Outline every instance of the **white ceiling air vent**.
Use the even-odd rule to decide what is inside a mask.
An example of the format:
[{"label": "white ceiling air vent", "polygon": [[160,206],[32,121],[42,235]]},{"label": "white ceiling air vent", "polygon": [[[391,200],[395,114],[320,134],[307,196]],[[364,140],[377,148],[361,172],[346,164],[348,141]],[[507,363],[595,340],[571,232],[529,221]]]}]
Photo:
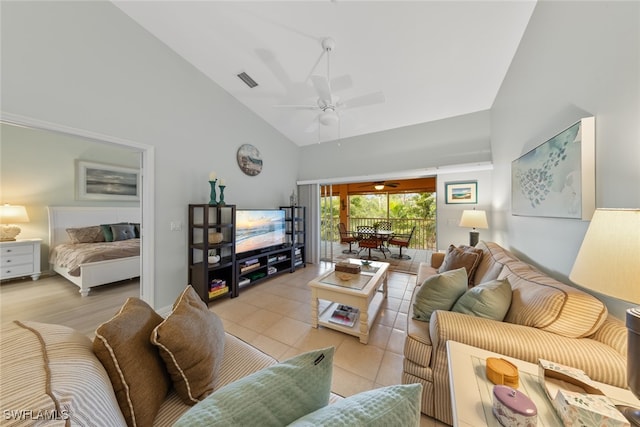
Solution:
[{"label": "white ceiling air vent", "polygon": [[240,72],[242,73],[236,75],[250,88],[253,88],[259,85],[258,84],[255,80],[254,80],[245,72]]}]

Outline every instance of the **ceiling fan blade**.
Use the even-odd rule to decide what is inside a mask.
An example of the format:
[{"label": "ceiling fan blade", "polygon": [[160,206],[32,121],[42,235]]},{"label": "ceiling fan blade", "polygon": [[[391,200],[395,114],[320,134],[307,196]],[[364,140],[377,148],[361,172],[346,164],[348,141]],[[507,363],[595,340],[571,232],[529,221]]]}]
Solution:
[{"label": "ceiling fan blade", "polygon": [[343,75],[330,79],[330,86],[332,90],[337,91],[348,89],[353,86],[353,81],[350,75]]},{"label": "ceiling fan blade", "polygon": [[314,75],[310,77],[311,79],[320,99],[329,103],[330,105],[332,102],[331,90],[330,87],[329,82],[326,77]]},{"label": "ceiling fan blade", "polygon": [[385,98],[383,92],[380,91],[356,97],[341,103],[340,107],[344,109],[359,107],[381,103],[385,102]]},{"label": "ceiling fan blade", "polygon": [[386,183],[385,185],[393,188],[397,187],[400,184],[398,183]]},{"label": "ceiling fan blade", "polygon": [[277,108],[285,108],[289,109],[306,110],[316,110],[320,108],[316,105],[275,105],[272,107]]}]

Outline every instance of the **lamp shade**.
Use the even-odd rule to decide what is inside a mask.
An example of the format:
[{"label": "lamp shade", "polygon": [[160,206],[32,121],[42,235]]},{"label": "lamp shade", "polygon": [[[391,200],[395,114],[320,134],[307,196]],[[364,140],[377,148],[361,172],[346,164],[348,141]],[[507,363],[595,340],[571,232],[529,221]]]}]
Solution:
[{"label": "lamp shade", "polygon": [[609,296],[634,303],[640,303],[640,209],[597,209],[594,214],[569,277],[574,282],[584,287]]},{"label": "lamp shade", "polygon": [[467,227],[476,228],[487,229],[488,227],[487,219],[485,211],[481,210],[464,210],[459,224],[460,227]]},{"label": "lamp shade", "polygon": [[4,224],[8,224],[23,223],[29,222],[29,218],[26,211],[26,207],[22,206],[5,204],[0,206],[0,223]]}]

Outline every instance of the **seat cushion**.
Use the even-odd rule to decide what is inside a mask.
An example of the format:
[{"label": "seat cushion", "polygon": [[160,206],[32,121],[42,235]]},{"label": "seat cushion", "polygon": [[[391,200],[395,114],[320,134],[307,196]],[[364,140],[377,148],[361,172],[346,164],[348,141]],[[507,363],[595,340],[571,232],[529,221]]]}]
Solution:
[{"label": "seat cushion", "polygon": [[164,320],[147,304],[139,298],[129,297],[115,317],[97,327],[92,349],[108,372],[121,410],[129,426],[150,426],[167,394],[171,383],[163,361],[158,352],[157,348],[150,343],[151,331]]},{"label": "seat cushion", "polygon": [[[121,412],[107,372],[93,352],[91,340],[84,335],[66,326],[24,321],[4,324],[0,333],[0,400],[2,404],[4,425],[94,425],[97,419],[101,425],[116,426],[125,426],[126,422]],[[32,414],[43,414],[56,419],[43,420],[39,423],[29,418],[12,417],[10,411],[28,411]]]},{"label": "seat cushion", "polygon": [[210,311],[191,286],[187,286],[176,301],[171,314],[156,327],[150,335],[151,343],[157,347],[171,377],[174,388],[183,401],[187,404],[192,405],[200,401],[213,392],[224,353],[225,334],[222,322],[217,315]]}]

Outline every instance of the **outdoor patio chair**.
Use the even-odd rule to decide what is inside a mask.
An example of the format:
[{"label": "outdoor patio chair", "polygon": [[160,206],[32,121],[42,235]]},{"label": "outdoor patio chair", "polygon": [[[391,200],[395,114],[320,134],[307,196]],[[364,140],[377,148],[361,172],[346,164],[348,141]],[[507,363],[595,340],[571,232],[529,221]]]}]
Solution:
[{"label": "outdoor patio chair", "polygon": [[402,253],[402,248],[408,248],[410,243],[411,239],[416,227],[414,225],[409,234],[395,234],[389,239],[388,244],[393,245],[399,246],[399,254],[392,254],[390,258],[399,259],[403,259],[407,260],[412,258],[405,254],[404,256]]},{"label": "outdoor patio chair", "polygon": [[[358,244],[361,249],[368,249],[368,256],[363,256],[360,258],[371,260],[376,260],[380,258],[371,255],[371,249],[379,249],[382,243],[381,239],[377,237],[375,228],[366,226],[359,226],[357,230],[359,241],[358,239]],[[386,259],[386,255],[383,250],[382,253]]]},{"label": "outdoor patio chair", "polygon": [[343,250],[342,253],[347,254],[356,254],[359,252],[352,249],[352,244],[358,242],[358,237],[354,236],[352,232],[347,231],[346,227],[344,223],[339,223],[338,227],[340,236],[340,244],[349,244],[349,250]]}]

